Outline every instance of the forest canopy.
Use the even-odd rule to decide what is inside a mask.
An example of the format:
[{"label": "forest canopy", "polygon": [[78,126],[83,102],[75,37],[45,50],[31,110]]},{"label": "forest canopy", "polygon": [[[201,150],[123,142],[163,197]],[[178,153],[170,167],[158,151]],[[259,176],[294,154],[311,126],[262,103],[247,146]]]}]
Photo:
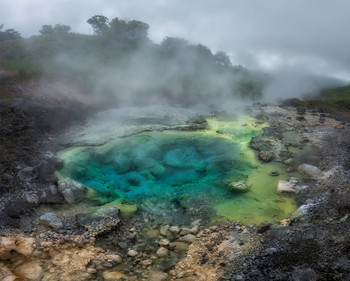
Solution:
[{"label": "forest canopy", "polygon": [[155,102],[172,102],[188,105],[209,100],[214,100],[220,97],[238,97],[256,100],[261,97],[263,89],[268,80],[264,74],[247,70],[241,66],[233,66],[226,52],[220,51],[214,53],[207,47],[200,44],[194,45],[181,38],[167,37],[159,44],[152,42],[148,36],[149,24],[136,20],[127,20],[116,18],[110,19],[101,15],[95,15],[87,20],[94,33],[90,35],[71,32],[71,27],[63,24],[49,25],[43,25],[39,31],[39,35],[35,35],[28,38],[22,38],[18,32],[11,29],[1,32],[2,24],[0,28],[0,67],[14,72],[21,79],[41,78],[58,80],[70,84],[91,95],[112,98],[118,102],[124,102],[129,99],[136,100],[140,103]]}]

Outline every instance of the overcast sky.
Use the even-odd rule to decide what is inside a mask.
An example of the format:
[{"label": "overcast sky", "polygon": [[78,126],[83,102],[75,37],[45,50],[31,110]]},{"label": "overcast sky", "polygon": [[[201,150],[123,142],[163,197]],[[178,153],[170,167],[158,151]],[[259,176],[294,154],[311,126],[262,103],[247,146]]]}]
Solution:
[{"label": "overcast sky", "polygon": [[193,43],[200,43],[206,45],[214,51],[223,50],[230,54],[233,63],[272,71],[276,71],[324,74],[346,79],[350,79],[350,38],[349,34],[350,20],[350,0],[186,0],[50,0],[0,0],[0,23],[4,23],[6,28],[13,28],[17,30],[24,36],[36,35],[42,24],[66,24],[71,26],[74,32],[88,33],[91,29],[85,21],[91,16],[99,14],[112,18],[116,17],[128,19],[135,19],[143,21],[150,25],[150,38],[157,42],[166,36],[175,36],[184,38]]}]

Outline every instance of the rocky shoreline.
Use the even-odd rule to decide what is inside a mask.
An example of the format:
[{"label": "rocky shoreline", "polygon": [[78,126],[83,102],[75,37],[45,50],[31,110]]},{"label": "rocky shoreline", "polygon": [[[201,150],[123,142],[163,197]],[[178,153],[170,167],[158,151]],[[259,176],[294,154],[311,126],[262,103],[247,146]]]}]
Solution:
[{"label": "rocky shoreline", "polygon": [[[225,223],[208,227],[197,221],[182,225],[155,224],[152,215],[121,219],[118,208],[99,208],[89,216],[81,217],[65,215],[58,217],[50,212],[52,208],[58,211],[73,203],[66,198],[75,198],[64,192],[63,184],[58,184],[54,172],[62,163],[53,155],[61,147],[56,138],[73,125],[71,121],[83,122],[85,116],[79,108],[58,103],[49,106],[41,100],[27,101],[17,89],[19,97],[14,99],[1,98],[1,146],[3,153],[1,157],[0,240],[0,280],[123,280],[235,280],[350,280],[350,240],[348,235],[350,206],[349,177],[350,128],[347,123],[336,120],[324,113],[295,107],[255,106],[249,108],[249,114],[256,117],[258,122],[268,124],[262,135],[252,139],[251,146],[262,161],[277,161],[285,165],[285,169],[296,170],[304,163],[318,167],[323,172],[298,178],[289,192],[295,193],[298,206],[302,206],[291,219],[261,226],[244,226],[237,223]],[[193,123],[197,129],[204,125],[198,120],[186,124],[191,128]],[[302,153],[301,148],[310,148],[314,153]],[[175,122],[164,126],[180,126]]]}]

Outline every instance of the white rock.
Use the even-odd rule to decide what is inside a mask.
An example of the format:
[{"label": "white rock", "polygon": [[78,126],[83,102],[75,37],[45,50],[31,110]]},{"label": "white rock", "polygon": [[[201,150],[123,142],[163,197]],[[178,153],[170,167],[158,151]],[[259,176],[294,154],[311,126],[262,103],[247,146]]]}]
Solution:
[{"label": "white rock", "polygon": [[164,247],[165,246],[169,246],[170,242],[168,239],[160,239],[158,243],[159,245]]},{"label": "white rock", "polygon": [[127,253],[128,256],[133,257],[137,256],[138,254],[139,253],[135,250],[129,250]]},{"label": "white rock", "polygon": [[122,257],[118,255],[114,254],[110,255],[106,255],[106,258],[109,260],[113,261],[117,263],[121,263],[122,261]]},{"label": "white rock", "polygon": [[297,193],[297,182],[292,180],[280,180],[278,183],[277,189],[277,193]]}]

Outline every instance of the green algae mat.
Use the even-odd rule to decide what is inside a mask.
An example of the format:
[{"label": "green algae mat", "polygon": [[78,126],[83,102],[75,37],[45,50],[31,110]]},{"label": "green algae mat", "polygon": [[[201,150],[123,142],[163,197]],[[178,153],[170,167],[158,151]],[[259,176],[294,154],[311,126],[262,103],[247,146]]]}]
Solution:
[{"label": "green algae mat", "polygon": [[[161,132],[145,132],[122,138],[118,138],[103,145],[95,146],[72,147],[57,153],[64,162],[64,168],[58,172],[63,177],[69,177],[90,187],[89,198],[104,204],[113,204],[119,206],[124,213],[146,210],[168,214],[170,222],[172,214],[189,220],[208,216],[211,222],[230,220],[245,224],[269,222],[286,218],[296,209],[292,198],[275,194],[278,180],[288,178],[288,174],[283,172],[285,168],[276,164],[263,164],[256,160],[255,154],[248,146],[251,137],[260,133],[263,125],[255,125],[255,120],[247,117],[242,117],[234,121],[220,121],[208,118],[209,129],[204,131],[178,131],[168,130]],[[280,170],[280,175],[275,177],[268,175],[274,169]],[[182,208],[182,212],[174,211]]]}]

